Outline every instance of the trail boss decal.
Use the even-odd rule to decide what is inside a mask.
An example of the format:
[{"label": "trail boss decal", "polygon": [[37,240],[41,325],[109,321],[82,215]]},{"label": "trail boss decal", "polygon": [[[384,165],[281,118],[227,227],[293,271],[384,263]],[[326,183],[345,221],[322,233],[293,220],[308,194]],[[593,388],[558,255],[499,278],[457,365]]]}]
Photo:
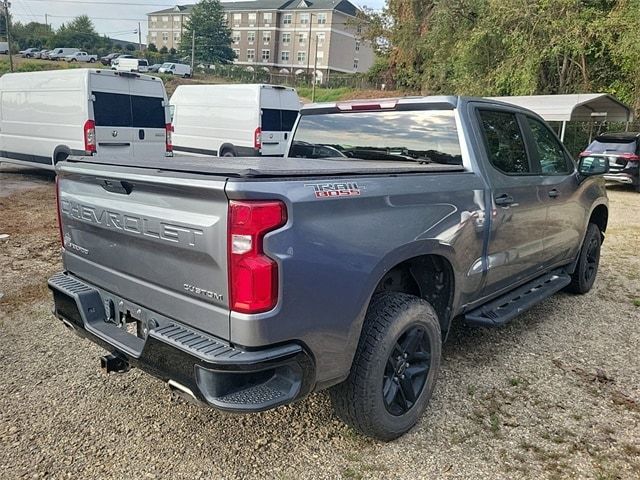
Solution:
[{"label": "trail boss decal", "polygon": [[306,184],[305,187],[313,188],[316,198],[330,198],[339,197],[360,196],[362,187],[358,186],[358,184],[354,182],[339,183]]}]

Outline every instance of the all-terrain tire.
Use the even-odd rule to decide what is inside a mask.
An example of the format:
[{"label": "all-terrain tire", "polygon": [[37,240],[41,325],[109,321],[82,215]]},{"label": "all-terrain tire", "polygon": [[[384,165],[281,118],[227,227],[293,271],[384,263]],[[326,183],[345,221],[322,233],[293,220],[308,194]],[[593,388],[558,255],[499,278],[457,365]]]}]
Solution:
[{"label": "all-terrain tire", "polygon": [[[394,292],[375,294],[368,309],[349,377],[342,383],[333,387],[329,391],[334,409],[339,418],[362,434],[384,441],[390,441],[404,434],[414,426],[425,410],[431,397],[440,366],[442,342],[440,327],[437,315],[429,303],[415,296]],[[420,332],[420,343],[429,351],[427,360],[423,362],[429,368],[420,378],[422,389],[415,393],[413,403],[404,413],[392,412],[392,407],[399,409],[397,404],[388,405],[383,387],[392,385],[389,381],[400,377],[390,377],[388,373],[396,363],[396,353],[402,350],[403,340],[413,332]],[[407,404],[402,383],[398,382],[397,391]],[[413,385],[419,383],[414,381],[415,377],[409,376]],[[417,359],[413,369],[420,363]]]},{"label": "all-terrain tire", "polygon": [[597,274],[599,264],[602,236],[601,232],[597,225],[590,223],[587,230],[579,256],[577,265],[575,270],[571,277],[571,283],[566,287],[566,291],[577,294],[584,294],[590,291],[595,281]]}]

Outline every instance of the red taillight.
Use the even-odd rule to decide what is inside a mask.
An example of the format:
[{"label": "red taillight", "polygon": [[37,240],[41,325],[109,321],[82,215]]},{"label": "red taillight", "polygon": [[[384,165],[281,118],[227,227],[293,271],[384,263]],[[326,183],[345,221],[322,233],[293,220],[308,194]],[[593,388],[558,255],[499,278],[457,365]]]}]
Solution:
[{"label": "red taillight", "polygon": [[624,153],[620,156],[623,158],[630,161],[636,161],[640,160],[640,156],[637,155],[632,153]]},{"label": "red taillight", "polygon": [[95,122],[92,120],[87,120],[85,123],[83,128],[84,132],[84,141],[85,151],[87,155],[91,155],[96,153],[96,139]]},{"label": "red taillight", "polygon": [[57,219],[60,241],[63,248],[64,246],[64,241],[62,227],[61,214],[60,195],[59,178],[56,174],[55,180],[56,194],[56,205]]},{"label": "red taillight", "polygon": [[166,132],[166,152],[168,153],[172,153],[173,151],[172,136],[173,128],[171,123],[167,123],[165,126]]},{"label": "red taillight", "polygon": [[579,157],[584,157],[590,155],[591,152],[589,151],[584,151],[579,154]]},{"label": "red taillight", "polygon": [[270,310],[276,306],[278,295],[278,268],[276,262],[264,254],[263,247],[263,239],[265,234],[285,224],[287,220],[286,207],[282,201],[230,201],[229,207],[228,230],[228,248],[229,288],[230,308],[236,312],[245,313],[257,313]]},{"label": "red taillight", "polygon": [[262,128],[258,127],[255,129],[254,136],[254,149],[258,150],[261,149],[261,129]]}]

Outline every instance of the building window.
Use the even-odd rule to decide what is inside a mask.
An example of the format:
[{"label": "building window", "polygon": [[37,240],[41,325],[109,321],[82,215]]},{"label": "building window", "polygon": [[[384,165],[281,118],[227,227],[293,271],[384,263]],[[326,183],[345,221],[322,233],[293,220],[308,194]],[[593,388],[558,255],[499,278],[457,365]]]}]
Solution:
[{"label": "building window", "polygon": [[304,13],[299,15],[301,16],[299,17],[301,25],[302,24],[309,24],[310,18],[309,14],[308,13]]},{"label": "building window", "polygon": [[181,20],[181,17],[178,15],[177,15],[173,17],[173,20],[174,22],[179,24]]},{"label": "building window", "polygon": [[174,43],[178,43],[180,39],[180,33],[178,32],[174,32],[174,36],[173,37]]},{"label": "building window", "polygon": [[235,55],[236,59],[239,59],[240,50],[236,48],[234,48],[233,51]]},{"label": "building window", "polygon": [[157,32],[151,32],[151,37],[155,39],[157,36]]},{"label": "building window", "polygon": [[158,17],[152,16],[151,19],[151,23],[156,23],[158,21]]},{"label": "building window", "polygon": [[355,52],[360,51],[360,41],[356,41],[355,46]]},{"label": "building window", "polygon": [[301,64],[305,63],[306,59],[306,52],[297,52],[297,60],[299,64]]},{"label": "building window", "polygon": [[298,41],[299,45],[304,45],[306,40],[307,34],[305,33],[300,33],[298,36]]},{"label": "building window", "polygon": [[163,32],[162,34],[162,38],[163,42],[167,42],[169,37],[169,33],[167,32]]},{"label": "building window", "polygon": [[229,14],[225,13],[223,15],[223,21],[226,25],[228,21],[228,15]]},{"label": "building window", "polygon": [[233,15],[233,19],[234,25],[239,25],[241,22],[242,14],[240,13],[234,13]]},{"label": "building window", "polygon": [[272,13],[270,12],[267,12],[263,13],[263,20],[265,24],[270,24],[272,21]]},{"label": "building window", "polygon": [[317,59],[320,60],[324,59],[324,51],[318,51],[317,54]]},{"label": "building window", "polygon": [[283,24],[286,25],[291,25],[292,23],[292,14],[284,14],[283,19]]},{"label": "building window", "polygon": [[265,62],[269,61],[270,59],[270,50],[266,49],[263,49],[262,52],[262,61]]},{"label": "building window", "polygon": [[283,33],[282,36],[282,43],[287,45],[290,44],[291,40],[291,34],[289,33]]},{"label": "building window", "polygon": [[321,13],[317,14],[317,23],[320,24],[326,24],[327,20],[327,14],[325,13]]},{"label": "building window", "polygon": [[287,62],[289,61],[290,57],[290,52],[288,51],[282,51],[281,54],[281,60]]},{"label": "building window", "polygon": [[270,31],[266,31],[264,32],[263,33],[262,40],[264,44],[269,44],[269,43],[271,40],[271,33]]},{"label": "building window", "polygon": [[167,22],[169,21],[169,17],[167,16],[163,16],[162,18],[162,22]]},{"label": "building window", "polygon": [[357,33],[359,34],[362,33],[362,26],[360,25],[358,25],[356,31],[357,29]]},{"label": "building window", "polygon": [[256,21],[256,13],[249,13],[248,16],[248,21],[250,25],[255,25]]},{"label": "building window", "polygon": [[232,34],[232,41],[234,44],[238,44],[240,41],[240,32],[238,31],[233,31]]},{"label": "building window", "polygon": [[359,61],[358,59],[354,59],[353,67],[356,71],[358,68]]},{"label": "building window", "polygon": [[253,49],[247,49],[247,61],[248,61],[252,62],[255,61],[255,50]]},{"label": "building window", "polygon": [[318,46],[323,46],[325,42],[325,37],[326,39],[325,33],[317,33],[316,38],[317,38]]},{"label": "building window", "polygon": [[255,31],[248,31],[247,34],[247,39],[250,44],[253,44],[255,41]]}]

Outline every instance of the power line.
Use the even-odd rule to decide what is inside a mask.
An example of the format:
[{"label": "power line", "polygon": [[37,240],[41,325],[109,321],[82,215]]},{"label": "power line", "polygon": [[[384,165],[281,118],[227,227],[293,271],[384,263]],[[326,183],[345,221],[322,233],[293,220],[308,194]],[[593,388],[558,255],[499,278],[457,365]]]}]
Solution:
[{"label": "power line", "polygon": [[116,2],[110,1],[102,2],[94,0],[27,0],[25,1],[32,2],[62,3],[79,4],[88,4],[109,6],[112,5],[124,5],[131,6],[129,5],[140,6],[150,6],[157,7],[155,6],[167,7],[167,8],[176,6],[173,4],[159,4],[147,3],[125,2]]},{"label": "power line", "polygon": [[[90,16],[91,19],[102,20],[125,21],[131,21],[135,22],[144,21],[148,20],[145,18],[132,18],[110,17],[100,17]],[[13,16],[33,17],[35,18],[40,17],[44,17],[44,14],[40,15],[32,15],[25,13],[12,13]],[[72,15],[60,15],[46,14],[52,18],[77,18],[78,15],[70,16]]]}]

